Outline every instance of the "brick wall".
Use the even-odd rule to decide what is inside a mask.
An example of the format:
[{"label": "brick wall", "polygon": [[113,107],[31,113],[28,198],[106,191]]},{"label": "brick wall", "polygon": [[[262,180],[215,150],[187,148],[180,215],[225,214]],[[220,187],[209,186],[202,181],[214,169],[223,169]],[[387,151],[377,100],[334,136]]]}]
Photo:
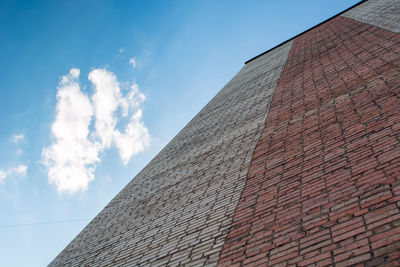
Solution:
[{"label": "brick wall", "polygon": [[82,231],[50,264],[50,266],[217,266],[322,266],[327,265],[346,266],[357,264],[368,266],[398,266],[400,252],[400,1],[382,0],[370,0],[298,37],[247,63],[242,69],[206,106]]},{"label": "brick wall", "polygon": [[230,232],[226,240],[219,264],[223,266],[257,265],[262,266],[312,265],[325,266],[329,265],[348,266],[357,263],[363,263],[368,266],[388,265],[397,266],[400,260],[400,52],[400,35],[344,17],[338,17],[297,38],[294,42],[274,95],[264,129],[253,155],[245,187],[238,205]]}]

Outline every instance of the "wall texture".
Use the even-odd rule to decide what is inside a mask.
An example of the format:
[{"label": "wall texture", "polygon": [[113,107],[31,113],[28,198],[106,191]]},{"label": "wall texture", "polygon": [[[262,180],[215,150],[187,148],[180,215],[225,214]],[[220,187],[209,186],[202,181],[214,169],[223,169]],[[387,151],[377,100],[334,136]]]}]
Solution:
[{"label": "wall texture", "polygon": [[225,266],[257,265],[282,266],[292,265],[347,266],[362,262],[369,266],[385,265],[391,262],[393,266],[399,263],[400,253],[400,63],[400,35],[344,17],[340,16],[301,36],[294,41],[272,101],[263,132],[253,154],[246,184],[236,211],[233,223],[222,253],[220,263]]},{"label": "wall texture", "polygon": [[370,0],[365,3],[343,14],[345,16],[359,21],[365,23],[398,33],[400,33],[400,1],[396,0]]},{"label": "wall texture", "polygon": [[178,266],[299,266],[326,265],[347,266],[359,263],[369,266],[395,266],[400,259],[400,25],[400,1],[370,0],[249,62],[210,102],[104,209],[50,264],[50,266]]}]

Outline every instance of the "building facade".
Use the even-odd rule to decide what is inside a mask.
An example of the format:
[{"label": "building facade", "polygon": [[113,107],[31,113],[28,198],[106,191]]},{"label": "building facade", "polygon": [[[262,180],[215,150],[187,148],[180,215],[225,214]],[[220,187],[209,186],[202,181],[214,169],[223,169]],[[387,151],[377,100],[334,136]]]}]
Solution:
[{"label": "building facade", "polygon": [[50,264],[50,266],[329,266],[347,266],[358,264],[369,266],[399,266],[400,256],[400,0],[370,0],[359,4],[347,11],[250,60],[190,122],[81,232]]}]

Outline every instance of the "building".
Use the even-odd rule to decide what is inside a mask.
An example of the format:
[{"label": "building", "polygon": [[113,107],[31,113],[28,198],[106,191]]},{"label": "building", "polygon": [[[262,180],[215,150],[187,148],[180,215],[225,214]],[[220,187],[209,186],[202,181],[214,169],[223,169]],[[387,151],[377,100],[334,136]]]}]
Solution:
[{"label": "building", "polygon": [[367,266],[398,266],[400,258],[400,0],[370,0],[361,3],[249,61],[200,112],[82,231],[50,264],[50,266],[74,265],[101,266],[290,266],[327,265],[346,266],[361,263]]}]

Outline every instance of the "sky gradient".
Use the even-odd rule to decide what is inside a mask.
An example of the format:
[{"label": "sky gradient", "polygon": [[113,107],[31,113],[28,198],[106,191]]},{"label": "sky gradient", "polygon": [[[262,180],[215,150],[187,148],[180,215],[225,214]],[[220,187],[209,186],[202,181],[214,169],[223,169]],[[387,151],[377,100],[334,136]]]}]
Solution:
[{"label": "sky gradient", "polygon": [[[0,91],[0,233],[0,258],[3,266],[43,266],[48,264],[79,232],[195,115],[240,69],[245,61],[338,13],[358,1],[207,1],[2,1],[0,5],[0,77],[2,84]],[[62,175],[72,166],[82,175]],[[69,177],[76,177],[73,185],[67,183]],[[12,226],[34,223],[47,223],[38,225]],[[62,125],[57,132],[54,125]],[[62,223],[50,222],[71,221]]]}]

